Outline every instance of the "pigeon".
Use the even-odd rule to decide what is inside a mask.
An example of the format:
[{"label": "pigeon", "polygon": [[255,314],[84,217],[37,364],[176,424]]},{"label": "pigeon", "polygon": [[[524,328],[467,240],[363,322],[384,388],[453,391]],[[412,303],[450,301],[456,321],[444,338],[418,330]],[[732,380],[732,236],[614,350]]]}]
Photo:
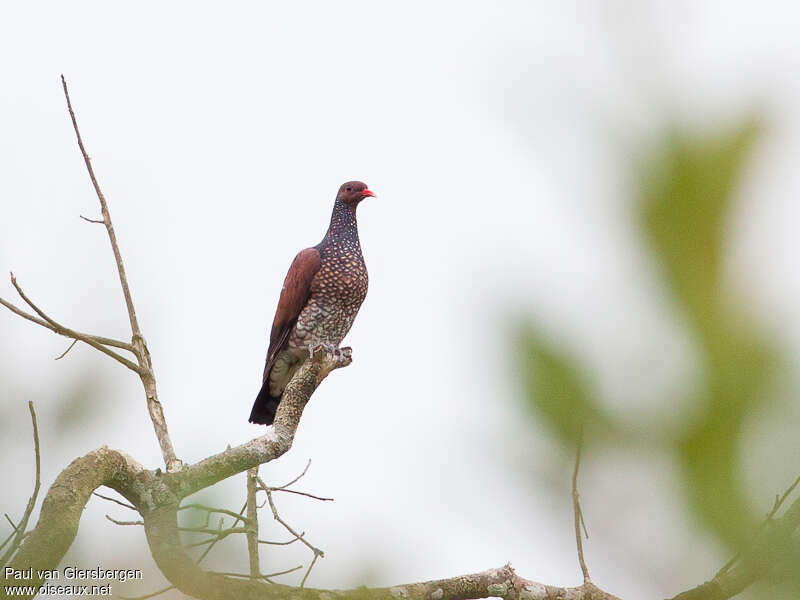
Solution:
[{"label": "pigeon", "polygon": [[302,250],[293,260],[285,279],[272,325],[261,388],[255,401],[249,419],[251,423],[268,425],[272,424],[285,387],[313,349],[321,346],[331,349],[337,348],[350,329],[367,293],[368,276],[359,240],[356,215],[356,209],[363,198],[376,196],[365,183],[357,181],[343,183],[337,193],[328,230],[320,243],[313,247]]}]

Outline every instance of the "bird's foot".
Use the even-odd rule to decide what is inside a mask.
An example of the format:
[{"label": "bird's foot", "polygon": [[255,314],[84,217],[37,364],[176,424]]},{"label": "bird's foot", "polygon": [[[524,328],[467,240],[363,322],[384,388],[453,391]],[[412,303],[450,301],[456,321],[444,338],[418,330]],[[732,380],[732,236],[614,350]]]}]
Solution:
[{"label": "bird's foot", "polygon": [[341,351],[337,347],[332,344],[323,342],[309,347],[309,355],[312,360],[314,360],[315,356],[322,354],[330,354],[338,358]]}]

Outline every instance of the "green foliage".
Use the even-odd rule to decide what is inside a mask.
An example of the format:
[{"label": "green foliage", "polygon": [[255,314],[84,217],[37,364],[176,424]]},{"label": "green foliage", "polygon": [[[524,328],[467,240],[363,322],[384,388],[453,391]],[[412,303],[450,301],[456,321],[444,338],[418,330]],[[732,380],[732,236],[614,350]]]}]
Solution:
[{"label": "green foliage", "polygon": [[689,323],[702,360],[703,377],[693,401],[697,416],[688,423],[676,442],[677,454],[684,472],[688,499],[694,512],[706,526],[732,547],[737,547],[754,527],[751,511],[740,478],[738,457],[745,418],[764,402],[763,388],[773,362],[771,349],[741,316],[744,312],[723,285],[722,270],[726,226],[730,215],[733,195],[744,162],[757,136],[757,126],[747,123],[734,130],[703,141],[692,140],[680,135],[670,135],[645,171],[640,203],[642,231],[661,265],[666,285]]},{"label": "green foliage", "polygon": [[563,443],[574,446],[584,425],[590,428],[591,432],[607,428],[610,421],[592,394],[591,389],[584,374],[575,360],[559,352],[549,340],[530,326],[523,330],[518,343],[517,355],[521,357],[527,396],[533,409],[558,436]]},{"label": "green foliage", "polygon": [[[730,547],[736,549],[755,528],[755,513],[746,498],[739,462],[744,426],[748,417],[762,408],[766,400],[765,388],[776,379],[777,353],[747,319],[745,310],[725,287],[722,274],[727,226],[738,179],[760,129],[751,121],[734,129],[700,141],[675,132],[665,137],[642,169],[637,204],[640,232],[651,249],[670,297],[682,315],[695,342],[702,380],[695,382],[691,402],[676,402],[676,406],[690,406],[669,445],[681,467],[685,498],[698,521]],[[519,346],[525,367],[525,383],[530,403],[539,418],[566,444],[572,444],[583,422],[589,428],[619,434],[607,437],[609,443],[624,442],[624,424],[615,422],[598,401],[598,393],[589,386],[578,361],[554,351],[554,344],[527,328]]]}]

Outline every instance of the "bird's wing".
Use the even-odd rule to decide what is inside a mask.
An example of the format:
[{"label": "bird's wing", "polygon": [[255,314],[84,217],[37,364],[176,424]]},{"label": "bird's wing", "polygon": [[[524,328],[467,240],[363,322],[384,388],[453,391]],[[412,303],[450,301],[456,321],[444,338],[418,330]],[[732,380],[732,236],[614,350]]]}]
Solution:
[{"label": "bird's wing", "polygon": [[319,270],[321,262],[320,254],[316,248],[307,248],[299,253],[292,262],[282,288],[270,335],[270,342],[264,371],[263,380],[267,379],[280,349],[284,346],[295,323],[300,313],[305,306],[310,295],[311,284],[314,277]]}]

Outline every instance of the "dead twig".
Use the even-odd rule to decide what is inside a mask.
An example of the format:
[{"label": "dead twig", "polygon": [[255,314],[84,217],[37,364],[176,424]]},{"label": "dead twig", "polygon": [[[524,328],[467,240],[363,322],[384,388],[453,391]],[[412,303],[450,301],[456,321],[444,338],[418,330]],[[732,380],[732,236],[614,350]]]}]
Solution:
[{"label": "dead twig", "polygon": [[[219,540],[219,538],[213,540],[197,560],[196,563],[199,564],[210,552],[215,546]],[[245,512],[246,506],[246,501],[233,523],[234,528],[240,520],[244,521],[243,513]],[[220,520],[220,530],[223,523]]]},{"label": "dead twig", "polygon": [[256,499],[258,472],[258,466],[250,468],[246,473],[247,507],[247,519],[249,521],[246,534],[248,551],[250,575],[254,578],[259,577],[260,571],[258,533],[258,511]]},{"label": "dead twig", "polygon": [[591,581],[587,565],[585,561],[582,542],[581,529],[581,525],[583,525],[584,534],[588,537],[583,519],[582,511],[580,505],[577,482],[581,457],[583,441],[583,431],[582,427],[579,433],[575,462],[572,479],[572,494],[575,536],[579,561],[583,576],[584,583],[590,583]]},{"label": "dead twig", "polygon": [[[756,530],[754,537],[761,533],[766,526],[770,523],[777,512],[791,493],[800,485],[800,476],[799,476],[781,496],[776,495],[774,503],[772,508]],[[715,575],[715,579],[726,572],[741,558],[742,552],[738,551]]]},{"label": "dead twig", "polygon": [[[41,467],[39,435],[36,415],[33,402],[29,401],[28,405],[32,423],[35,457],[35,484],[33,492],[28,502],[22,518],[15,528],[12,541],[9,547],[0,559],[0,565],[6,565],[16,551],[19,547],[25,535],[28,522],[36,502],[40,488]],[[6,514],[6,517],[13,526],[10,518]]]},{"label": "dead twig", "polygon": [[[76,340],[83,341],[117,360],[129,368],[138,372],[138,368],[135,364],[102,346],[110,346],[119,348],[133,352],[131,344],[105,337],[79,332],[64,326],[45,316],[42,320],[22,310],[6,300],[0,297],[0,303],[7,308],[19,316],[52,331],[57,334]],[[12,272],[11,276],[13,282],[19,293],[20,290]],[[22,299],[27,299],[24,295]],[[30,306],[30,301],[26,301]]]},{"label": "dead twig", "polygon": [[324,557],[324,552],[320,549],[314,546],[307,541],[304,536],[299,534],[287,523],[279,516],[277,509],[272,497],[271,490],[259,477],[258,482],[266,492],[269,505],[273,514],[274,519],[276,520],[294,536],[316,554]]},{"label": "dead twig", "polygon": [[305,476],[309,469],[311,465],[311,458],[307,462],[305,467],[301,473],[296,477],[292,480],[286,484],[272,488],[270,489],[284,489],[289,487],[298,481]]},{"label": "dead twig", "polygon": [[64,352],[54,359],[55,360],[59,360],[63,358],[76,344],[79,340],[75,339],[67,348]]},{"label": "dead twig", "polygon": [[[279,516],[276,506],[272,497],[272,487],[267,486],[260,478],[256,478],[261,487],[266,493],[268,502],[275,520],[276,520],[293,535],[295,540],[299,540],[311,550],[314,556],[310,565],[302,580],[300,588],[303,587],[314,565],[319,557],[324,557],[324,552],[307,541],[304,537],[305,533],[299,534],[287,523]],[[297,481],[298,477],[289,484],[290,485]]]},{"label": "dead twig", "polygon": [[268,578],[291,573],[301,569],[304,565],[298,565],[298,566],[278,572],[254,576],[246,574],[231,572],[207,571],[218,575],[252,579],[268,579]]},{"label": "dead twig", "polygon": [[133,510],[137,510],[133,505],[116,499],[108,496],[103,495],[97,492],[93,492],[93,495],[108,501],[115,503],[119,505]]},{"label": "dead twig", "polygon": [[[156,382],[149,351],[138,322],[124,264],[106,200],[100,187],[90,159],[84,145],[70,97],[66,81],[63,75],[61,77],[63,90],[78,145],[101,208],[102,222],[106,229],[114,256],[130,323],[132,338],[131,348],[139,364],[133,368],[139,375],[145,390],[147,406],[162,453],[163,458],[168,472],[180,470],[183,464],[176,456],[168,431],[162,407],[157,394]],[[96,220],[83,218],[88,221],[95,222]],[[107,355],[110,350],[102,349]]]},{"label": "dead twig", "polygon": [[319,555],[315,553],[312,561],[301,582],[300,586],[301,590],[304,587],[305,583],[309,576],[311,571],[313,568],[316,562],[319,557]]},{"label": "dead twig", "polygon": [[299,537],[296,537],[290,540],[283,542],[279,542],[263,540],[259,539],[258,542],[259,544],[284,546],[292,544],[302,539],[306,532],[302,532]]},{"label": "dead twig", "polygon": [[309,459],[304,469],[299,475],[289,482],[281,486],[270,486],[264,487],[263,481],[258,489],[265,491],[269,490],[290,493],[303,496],[322,501],[332,501],[335,499],[331,498],[318,496],[310,493],[288,489],[291,486],[301,479],[308,471],[311,464],[311,459]]},{"label": "dead twig", "polygon": [[117,525],[124,526],[143,526],[144,522],[140,520],[134,521],[124,521],[115,519],[106,513],[105,518],[111,522]]},{"label": "dead twig", "polygon": [[189,509],[193,509],[207,512],[208,513],[215,513],[227,515],[244,522],[248,524],[248,520],[240,514],[227,509],[207,506],[202,504],[193,503],[180,506],[177,511],[181,511]]},{"label": "dead twig", "polygon": [[[50,325],[52,329],[58,332],[64,332],[67,336],[84,342],[88,344],[114,359],[135,372],[139,374],[139,367],[134,363],[115,352],[93,339],[63,326],[55,321],[47,315],[35,304],[30,300],[18,284],[13,272],[10,274],[11,282],[22,299],[43,319]],[[132,346],[128,345],[128,349],[133,351]]]},{"label": "dead twig", "polygon": [[259,487],[257,491],[265,491],[290,493],[293,494],[308,497],[316,500],[323,501],[334,501],[334,498],[324,497],[318,496],[310,493],[294,490],[283,488],[277,488],[271,487],[267,488]]}]

